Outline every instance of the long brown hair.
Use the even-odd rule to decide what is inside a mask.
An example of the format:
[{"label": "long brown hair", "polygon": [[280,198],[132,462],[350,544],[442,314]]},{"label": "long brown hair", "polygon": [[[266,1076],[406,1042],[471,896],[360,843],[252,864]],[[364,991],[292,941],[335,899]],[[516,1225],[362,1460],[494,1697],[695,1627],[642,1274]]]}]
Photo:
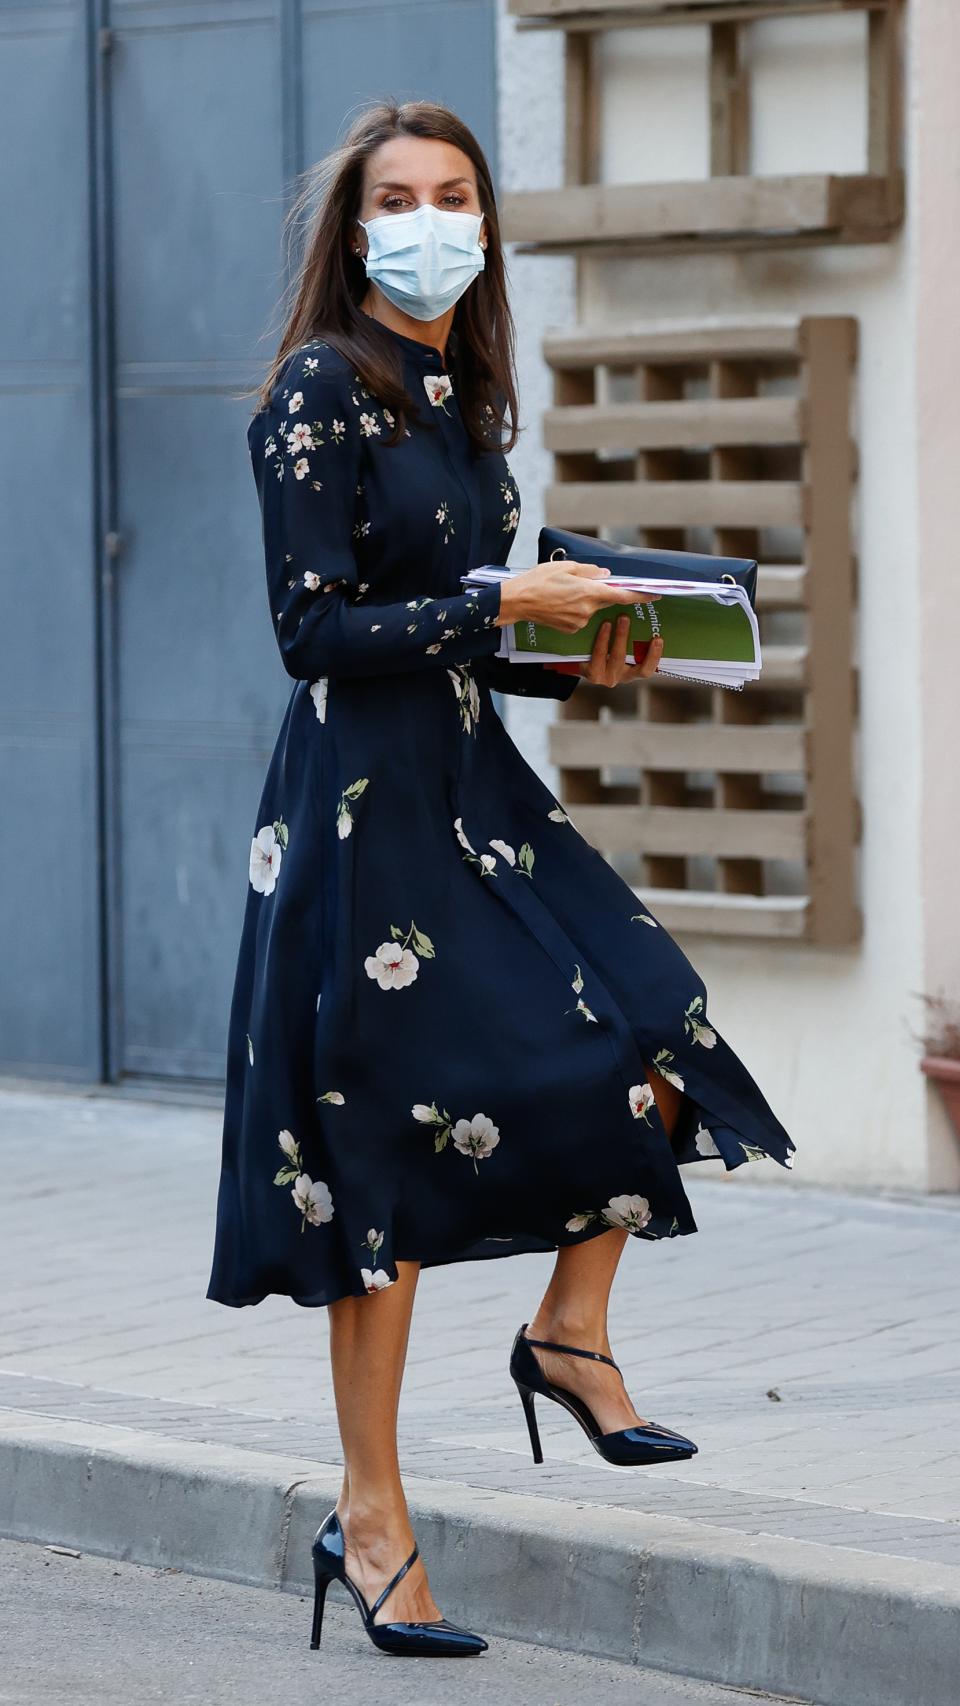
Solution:
[{"label": "long brown hair", "polygon": [[259,393],[255,413],[269,402],[271,391],[287,355],[312,339],[320,337],[351,363],[365,386],[396,416],[395,429],[384,443],[395,444],[403,437],[408,410],[419,408],[404,385],[399,351],[375,320],[358,306],[368,288],[364,260],[351,249],[351,231],[361,209],[365,162],[379,146],[397,136],[425,137],[448,142],[463,152],[475,167],[480,206],[488,227],[484,267],[457,303],[450,333],[457,360],[457,399],[470,439],[478,451],[491,449],[491,421],[486,405],[493,409],[493,445],[505,451],[513,448],[519,435],[515,364],[515,328],[507,296],[503,250],[492,180],[484,153],[470,129],[448,107],[427,101],[381,102],[370,105],[355,118],[341,143],[300,177],[299,190],[284,221],[285,233],[304,232],[290,282],[278,307],[283,326],[277,351]]}]

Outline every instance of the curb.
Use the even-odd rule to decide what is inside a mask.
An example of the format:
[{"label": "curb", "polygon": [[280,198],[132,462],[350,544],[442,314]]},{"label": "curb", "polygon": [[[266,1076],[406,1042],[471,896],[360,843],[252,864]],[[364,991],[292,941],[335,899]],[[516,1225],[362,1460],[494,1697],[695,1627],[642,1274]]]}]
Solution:
[{"label": "curb", "polygon": [[[820,1706],[956,1706],[960,1569],[773,1537],[737,1535],[702,1523],[476,1489],[445,1481],[405,1476],[408,1504],[436,1595],[448,1616],[484,1632],[660,1669],[735,1687],[799,1696]],[[311,1595],[310,1545],[317,1528],[340,1493],[341,1467],[297,1458],[167,1439],[143,1432],[8,1411],[0,1413],[0,1533],[9,1538],[63,1544],[113,1558]],[[309,1640],[309,1611],[304,1608],[303,1640]]]}]

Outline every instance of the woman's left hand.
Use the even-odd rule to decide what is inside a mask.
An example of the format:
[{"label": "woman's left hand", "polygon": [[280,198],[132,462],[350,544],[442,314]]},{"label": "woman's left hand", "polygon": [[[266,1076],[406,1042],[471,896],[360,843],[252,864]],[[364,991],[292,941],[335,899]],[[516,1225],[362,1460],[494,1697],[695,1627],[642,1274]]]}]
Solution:
[{"label": "woman's left hand", "polygon": [[589,659],[580,664],[580,676],[594,684],[610,687],[629,679],[648,678],[656,672],[663,650],[663,638],[655,635],[649,643],[643,662],[626,662],[626,650],[630,619],[625,615],[617,618],[614,629],[609,619],[605,621],[599,627]]}]

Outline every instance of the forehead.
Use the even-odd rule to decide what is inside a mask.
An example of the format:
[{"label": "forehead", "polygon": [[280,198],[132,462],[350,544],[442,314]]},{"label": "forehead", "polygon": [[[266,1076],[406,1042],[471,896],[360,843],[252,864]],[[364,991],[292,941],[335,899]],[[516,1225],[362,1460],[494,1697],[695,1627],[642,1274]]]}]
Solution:
[{"label": "forehead", "polygon": [[387,182],[391,187],[428,188],[453,187],[453,182],[465,181],[476,188],[476,173],[469,156],[452,143],[437,138],[395,137],[379,145],[364,163],[364,186],[369,190]]}]

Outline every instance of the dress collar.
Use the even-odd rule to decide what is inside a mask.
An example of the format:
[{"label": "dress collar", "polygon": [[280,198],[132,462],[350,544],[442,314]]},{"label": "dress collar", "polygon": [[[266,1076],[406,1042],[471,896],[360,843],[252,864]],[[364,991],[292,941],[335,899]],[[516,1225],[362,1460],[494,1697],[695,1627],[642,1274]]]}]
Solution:
[{"label": "dress collar", "polygon": [[452,326],[447,339],[447,356],[446,361],[437,347],[426,344],[417,339],[401,333],[381,321],[377,321],[380,330],[402,347],[405,351],[415,358],[426,371],[449,372],[456,360],[458,345],[458,333]]}]

